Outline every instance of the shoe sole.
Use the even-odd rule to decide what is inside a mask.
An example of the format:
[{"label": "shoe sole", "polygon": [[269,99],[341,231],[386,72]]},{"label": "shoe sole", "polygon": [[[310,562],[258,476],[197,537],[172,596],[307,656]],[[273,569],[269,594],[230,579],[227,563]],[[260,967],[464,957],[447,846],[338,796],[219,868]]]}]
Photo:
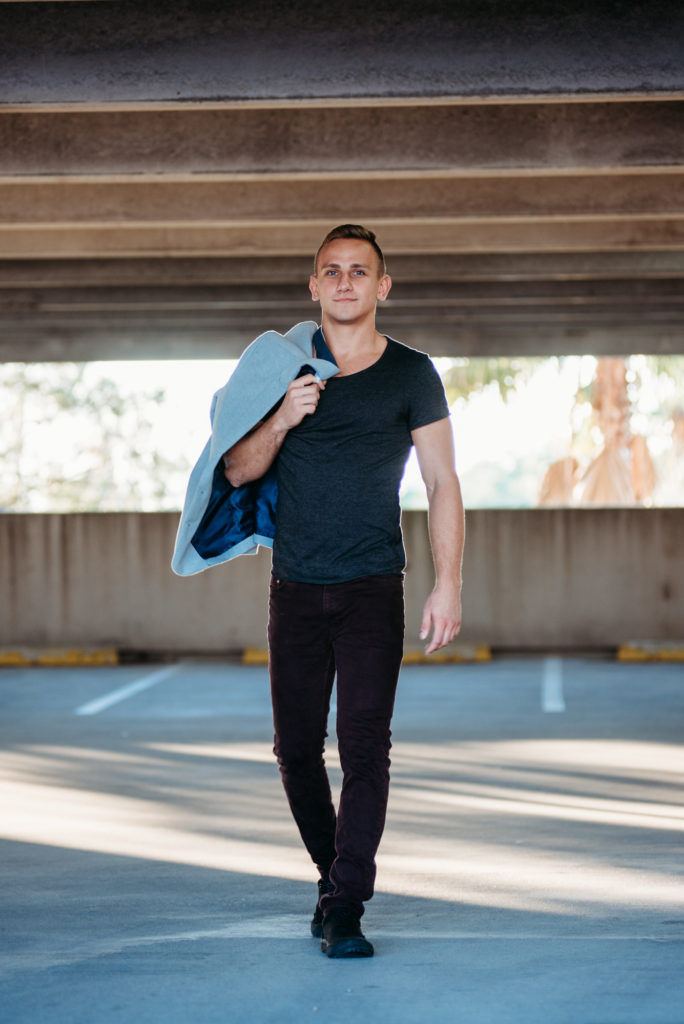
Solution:
[{"label": "shoe sole", "polygon": [[336,943],[328,944],[324,938],[321,943],[321,951],[326,954],[329,958],[366,958],[374,956],[374,949],[370,942],[364,939],[351,938],[342,940]]}]

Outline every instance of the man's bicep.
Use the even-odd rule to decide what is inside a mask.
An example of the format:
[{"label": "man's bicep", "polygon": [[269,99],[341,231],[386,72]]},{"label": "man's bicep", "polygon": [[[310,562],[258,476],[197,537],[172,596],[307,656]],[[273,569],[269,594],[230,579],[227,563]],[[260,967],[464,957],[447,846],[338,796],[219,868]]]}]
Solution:
[{"label": "man's bicep", "polygon": [[455,476],[455,462],[453,438],[450,419],[448,416],[434,422],[413,430],[411,434],[412,440],[415,447],[422,477],[427,486],[431,486],[440,479]]}]

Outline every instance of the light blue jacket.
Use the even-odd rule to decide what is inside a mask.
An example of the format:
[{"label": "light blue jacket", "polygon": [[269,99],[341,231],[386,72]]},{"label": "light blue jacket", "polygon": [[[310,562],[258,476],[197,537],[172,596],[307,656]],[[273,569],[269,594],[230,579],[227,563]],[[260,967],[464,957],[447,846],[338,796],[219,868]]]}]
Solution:
[{"label": "light blue jacket", "polygon": [[275,466],[259,479],[236,488],[229,483],[224,474],[223,454],[267,416],[284,395],[289,385],[306,366],[324,381],[338,372],[318,326],[312,322],[302,322],[283,335],[271,330],[256,338],[245,350],[228,382],[213,397],[210,414],[212,433],[190,475],[172,561],[172,571],[181,576],[192,575],[241,555],[256,553],[259,545],[272,547],[275,530],[275,513],[277,490]]}]

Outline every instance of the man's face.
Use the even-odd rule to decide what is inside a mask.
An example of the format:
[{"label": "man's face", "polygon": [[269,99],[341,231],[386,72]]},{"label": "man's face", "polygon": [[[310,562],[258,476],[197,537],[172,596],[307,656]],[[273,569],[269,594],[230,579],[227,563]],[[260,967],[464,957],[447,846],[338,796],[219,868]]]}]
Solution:
[{"label": "man's face", "polygon": [[377,254],[369,242],[357,239],[337,239],[327,244],[319,254],[316,274],[311,276],[309,285],[313,300],[320,302],[322,312],[326,318],[342,323],[352,323],[373,314],[377,302],[385,299],[391,287],[390,276],[381,275]]}]

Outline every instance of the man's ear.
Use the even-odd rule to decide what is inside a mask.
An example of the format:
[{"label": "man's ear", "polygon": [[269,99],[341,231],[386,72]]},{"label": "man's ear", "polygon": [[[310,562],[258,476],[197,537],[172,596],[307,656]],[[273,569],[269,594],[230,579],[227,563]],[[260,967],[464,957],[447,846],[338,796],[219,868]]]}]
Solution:
[{"label": "man's ear", "polygon": [[387,297],[392,286],[392,282],[390,276],[386,274],[379,280],[378,286],[377,297],[379,301],[384,301]]},{"label": "man's ear", "polygon": [[319,301],[319,291],[317,281],[315,275],[311,275],[309,281],[309,288],[313,301]]}]

